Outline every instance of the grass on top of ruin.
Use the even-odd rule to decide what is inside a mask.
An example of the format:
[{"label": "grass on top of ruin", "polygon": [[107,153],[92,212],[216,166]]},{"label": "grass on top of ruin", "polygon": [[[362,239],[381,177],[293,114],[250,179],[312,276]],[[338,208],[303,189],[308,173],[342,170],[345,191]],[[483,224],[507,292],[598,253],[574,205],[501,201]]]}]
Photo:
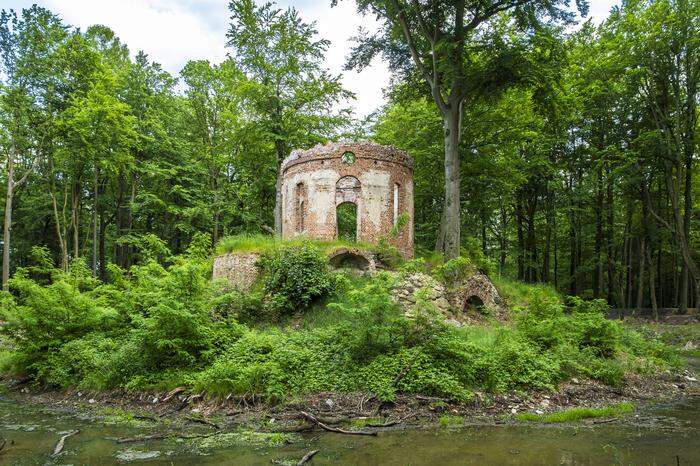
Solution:
[{"label": "grass on top of ruin", "polygon": [[259,234],[240,234],[222,238],[216,245],[216,254],[223,254],[241,252],[250,252],[261,253],[285,246],[311,245],[323,252],[329,252],[334,249],[342,247],[373,250],[377,247],[367,243],[344,240],[323,241],[309,238],[305,236],[299,236],[292,239],[282,239],[273,235]]}]

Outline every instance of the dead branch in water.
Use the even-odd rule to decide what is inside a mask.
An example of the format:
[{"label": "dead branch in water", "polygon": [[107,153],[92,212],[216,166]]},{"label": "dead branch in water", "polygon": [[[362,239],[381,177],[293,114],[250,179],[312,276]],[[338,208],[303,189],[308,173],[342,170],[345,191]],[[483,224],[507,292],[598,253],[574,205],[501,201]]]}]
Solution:
[{"label": "dead branch in water", "polygon": [[599,424],[610,423],[619,420],[619,418],[611,418],[609,419],[605,419],[595,420],[591,423],[595,424]]},{"label": "dead branch in water", "polygon": [[117,444],[134,443],[141,442],[151,440],[159,440],[164,438],[167,436],[163,433],[157,433],[153,434],[139,437],[127,438],[121,438],[116,440]]},{"label": "dead branch in water", "polygon": [[366,425],[367,427],[371,427],[380,428],[393,426],[401,423],[417,415],[417,413],[413,413],[398,419],[394,420],[385,422],[386,423],[367,423]]},{"label": "dead branch in water", "polygon": [[305,418],[310,421],[314,423],[326,431],[350,435],[357,435],[376,436],[377,432],[351,431],[349,431],[338,428],[331,427],[319,421],[317,418],[310,414],[303,411],[299,413]]},{"label": "dead branch in water", "polygon": [[62,436],[54,449],[53,454],[53,456],[60,454],[63,449],[64,448],[66,439],[71,436],[78,434],[81,431],[77,430],[74,430]]},{"label": "dead branch in water", "polygon": [[310,459],[320,451],[318,450],[314,450],[309,452],[297,463],[297,466],[299,466],[303,465],[309,461],[312,460]]},{"label": "dead branch in water", "polygon": [[222,428],[219,425],[209,421],[205,419],[192,416],[186,416],[186,420],[191,421],[189,422],[197,423],[209,426],[214,428],[218,430]]}]

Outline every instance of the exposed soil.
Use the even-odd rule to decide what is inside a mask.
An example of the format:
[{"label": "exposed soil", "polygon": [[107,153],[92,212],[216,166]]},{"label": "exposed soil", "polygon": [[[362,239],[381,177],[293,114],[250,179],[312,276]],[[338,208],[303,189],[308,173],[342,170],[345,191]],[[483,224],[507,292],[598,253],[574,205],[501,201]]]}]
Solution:
[{"label": "exposed soil", "polygon": [[[420,427],[438,424],[443,416],[460,416],[462,425],[491,425],[515,422],[511,415],[524,412],[545,413],[579,407],[601,407],[625,401],[638,405],[682,398],[700,396],[700,385],[695,374],[685,369],[676,375],[668,373],[653,377],[628,376],[626,385],[621,388],[614,388],[592,381],[575,379],[559,386],[556,392],[537,391],[496,395],[477,392],[471,402],[461,404],[437,397],[409,395],[398,395],[393,403],[381,402],[371,394],[320,393],[279,404],[272,405],[259,398],[247,397],[210,398],[204,393],[195,394],[179,389],[168,392],[136,392],[117,390],[96,393],[76,390],[58,391],[35,391],[16,383],[9,395],[23,402],[37,403],[53,409],[100,421],[109,408],[122,410],[134,418],[185,428],[189,426],[207,426],[215,430],[242,427],[271,432],[299,432],[334,426],[348,426],[346,430],[372,431],[378,429]],[[310,413],[319,422],[313,423],[303,413]]]}]

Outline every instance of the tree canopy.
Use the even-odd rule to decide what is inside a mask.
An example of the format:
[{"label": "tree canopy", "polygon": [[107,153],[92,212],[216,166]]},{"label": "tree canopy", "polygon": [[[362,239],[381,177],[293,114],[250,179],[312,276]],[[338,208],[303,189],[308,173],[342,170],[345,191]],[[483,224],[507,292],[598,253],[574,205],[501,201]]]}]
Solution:
[{"label": "tree canopy", "polygon": [[587,11],[587,3],[549,0],[438,1],[416,0],[357,1],[358,12],[376,17],[381,27],[360,33],[347,68],[362,68],[379,55],[389,63],[394,76],[385,103],[368,121],[358,125],[348,107],[352,95],[323,63],[330,44],[294,10],[243,0],[230,2],[229,57],[218,64],[193,59],[174,77],[143,53],[133,54],[108,27],[73,28],[47,9],[36,6],[21,11],[3,10],[0,19],[0,148],[3,165],[1,190],[4,195],[3,285],[17,267],[29,264],[33,245],[47,246],[53,261],[65,270],[76,259],[84,257],[96,277],[109,282],[112,266],[127,268],[151,257],[183,253],[199,232],[216,242],[225,234],[272,232],[278,224],[276,187],[280,163],[294,149],[358,134],[407,150],[415,159],[415,236],[420,254],[479,255],[494,272],[535,283],[550,283],[566,294],[602,298],[619,308],[694,307],[700,299],[700,273],[698,269],[698,84],[700,80],[700,2],[696,0],[626,0],[602,23],[573,24]]}]

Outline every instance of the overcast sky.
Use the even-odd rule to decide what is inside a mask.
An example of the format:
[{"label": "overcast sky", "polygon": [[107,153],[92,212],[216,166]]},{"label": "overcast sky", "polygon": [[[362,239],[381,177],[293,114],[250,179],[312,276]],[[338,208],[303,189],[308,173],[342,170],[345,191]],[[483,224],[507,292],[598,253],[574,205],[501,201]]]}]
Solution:
[{"label": "overcast sky", "polygon": [[[123,42],[128,45],[132,53],[142,50],[175,76],[190,59],[206,59],[218,63],[226,57],[225,36],[228,25],[228,0],[4,0],[0,0],[2,8],[22,9],[36,3],[49,9],[61,16],[67,24],[84,28],[94,24],[103,24],[113,29]],[[342,67],[351,45],[350,39],[361,25],[371,28],[374,21],[357,15],[354,0],[344,0],[334,8],[330,8],[330,0],[280,0],[276,3],[281,7],[292,6],[299,10],[305,22],[316,21],[320,36],[332,41],[327,56],[328,67],[335,73],[342,73],[345,86],[356,94],[357,99],[353,104],[358,116],[366,116],[383,103],[382,90],[389,82],[389,73],[385,65],[377,59],[372,67],[361,72],[343,72]],[[604,19],[613,5],[618,4],[619,0],[591,0],[591,16],[598,22]]]}]

